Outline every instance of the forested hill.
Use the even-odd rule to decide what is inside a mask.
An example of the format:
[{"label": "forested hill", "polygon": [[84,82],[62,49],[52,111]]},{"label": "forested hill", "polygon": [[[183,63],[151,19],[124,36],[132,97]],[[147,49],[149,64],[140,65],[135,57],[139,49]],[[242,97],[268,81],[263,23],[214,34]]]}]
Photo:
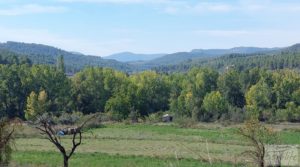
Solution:
[{"label": "forested hill", "polygon": [[[299,68],[300,62],[300,44],[296,44],[292,46],[284,48],[267,48],[245,47],[237,47],[229,49],[195,49],[190,52],[180,52],[164,55],[151,60],[138,61],[126,63],[111,59],[106,59],[96,56],[90,56],[74,52],[70,52],[50,46],[39,44],[32,44],[16,42],[7,42],[5,43],[0,43],[0,53],[3,59],[5,58],[7,62],[20,61],[19,63],[23,63],[27,61],[26,57],[30,59],[32,64],[44,64],[55,65],[57,60],[58,56],[63,55],[64,57],[64,61],[67,73],[75,73],[87,66],[109,67],[118,70],[129,73],[153,69],[160,72],[182,72],[187,71],[193,67],[211,67],[221,71],[229,67],[235,66],[238,70],[243,70],[255,67],[260,67],[268,69]],[[131,54],[127,54],[126,59],[130,59]],[[17,56],[21,60],[15,60]],[[137,55],[134,55],[135,60]]]},{"label": "forested hill", "polygon": [[0,64],[32,64],[31,60],[26,57],[26,56],[15,53],[4,49],[0,49]]},{"label": "forested hill", "polygon": [[176,64],[172,65],[163,65],[153,68],[159,72],[169,73],[176,72],[184,72],[194,67],[210,67],[218,70],[223,71],[231,67],[235,67],[237,69],[241,71],[257,67],[273,70],[287,68],[300,70],[300,44],[296,44],[289,47],[284,48],[270,51],[265,53],[259,53],[245,54],[237,53],[227,54],[222,56],[216,57],[188,60],[181,63]]},{"label": "forested hill", "polygon": [[225,49],[195,49],[190,52],[180,52],[169,54],[166,55],[144,63],[144,64],[148,66],[167,65],[172,65],[184,62],[185,61],[190,61],[196,59],[205,59],[217,57],[228,54],[256,54],[263,53],[263,54],[276,52],[282,48],[268,48],[248,47],[233,47],[235,48]]},{"label": "forested hill", "polygon": [[60,55],[64,56],[66,68],[67,72],[72,73],[76,72],[80,70],[86,66],[93,66],[108,67],[127,72],[131,72],[131,66],[125,63],[122,63],[115,60],[108,59],[104,59],[100,57],[96,56],[91,56],[85,55],[78,53],[65,51],[54,47],[40,44],[32,44],[16,42],[8,42],[4,43],[0,43],[0,49],[8,51],[12,53],[16,56],[26,56],[35,64],[56,64],[57,57]]}]

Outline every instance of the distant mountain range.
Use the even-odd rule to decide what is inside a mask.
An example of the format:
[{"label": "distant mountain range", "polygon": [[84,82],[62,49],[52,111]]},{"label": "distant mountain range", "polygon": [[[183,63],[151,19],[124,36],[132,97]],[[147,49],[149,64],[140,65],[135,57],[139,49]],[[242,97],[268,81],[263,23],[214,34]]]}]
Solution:
[{"label": "distant mountain range", "polygon": [[113,59],[121,62],[125,62],[142,61],[148,61],[165,55],[167,54],[138,54],[130,52],[120,52],[122,53],[113,54],[109,56],[103,58],[108,59]]},{"label": "distant mountain range", "polygon": [[195,49],[190,52],[179,52],[165,55],[143,63],[146,66],[171,65],[172,65],[180,63],[186,61],[190,61],[194,59],[204,59],[216,57],[228,54],[234,54],[232,53],[240,54],[244,54],[265,53],[269,53],[277,51],[281,49],[282,48],[268,48],[248,47],[234,47],[236,48],[226,49]]},{"label": "distant mountain range", "polygon": [[195,53],[201,54],[199,53],[206,55],[222,55],[234,53],[243,54],[263,53],[267,52],[274,51],[281,49],[282,48],[267,48],[249,47],[233,47],[235,48],[225,49],[195,49],[190,52]]},{"label": "distant mountain range", "polygon": [[130,52],[123,52],[104,57],[106,59],[112,59],[123,62],[131,62],[142,61],[146,63],[144,64],[151,65],[174,64],[187,60],[191,59],[200,58],[213,57],[227,54],[236,53],[248,54],[259,53],[264,53],[274,51],[281,49],[282,48],[269,48],[247,47],[234,47],[236,48],[224,49],[195,49],[190,52],[179,52],[168,54],[138,54]]},{"label": "distant mountain range", "polygon": [[206,61],[232,54],[240,54],[244,56],[250,55],[265,54],[265,55],[276,54],[283,52],[300,52],[300,43],[289,47],[281,48],[270,48],[248,47],[238,47],[227,49],[195,49],[189,52],[180,52],[168,54],[139,54],[128,52],[117,53],[103,58],[98,56],[86,55],[76,52],[71,52],[50,46],[39,44],[15,42],[10,42],[0,43],[0,49],[9,51],[21,56],[26,56],[36,64],[49,64],[55,65],[58,55],[64,55],[66,67],[68,72],[76,72],[87,66],[91,66],[108,67],[131,73],[134,72],[151,69],[164,66],[176,65],[189,62],[195,64],[200,61]]},{"label": "distant mountain range", "polygon": [[[287,68],[300,70],[300,44],[296,44],[289,47],[279,48],[275,48],[267,49],[269,48],[261,49],[256,49],[249,51],[249,49],[244,50],[245,48],[241,49],[245,51],[223,54],[224,52],[221,55],[203,58],[199,58],[191,59],[174,64],[167,64],[154,67],[153,66],[154,70],[165,73],[180,72],[187,71],[193,67],[210,67],[220,71],[223,71],[229,68],[233,67],[239,70],[245,70],[250,69],[256,67],[272,70],[282,69]],[[253,50],[259,50],[257,52]],[[217,55],[216,53],[212,55]]]}]

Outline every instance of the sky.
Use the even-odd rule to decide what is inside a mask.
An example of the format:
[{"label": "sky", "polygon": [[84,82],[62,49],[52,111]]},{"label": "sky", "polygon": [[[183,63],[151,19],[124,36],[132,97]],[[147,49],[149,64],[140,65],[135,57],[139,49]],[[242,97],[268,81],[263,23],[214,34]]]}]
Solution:
[{"label": "sky", "polygon": [[126,51],[138,53],[171,53],[181,51],[189,51],[193,49],[226,48],[241,46],[274,47],[288,46],[300,42],[300,0],[197,0],[41,0],[0,0],[0,42],[14,41],[45,44],[71,51],[75,51],[91,55],[106,56],[115,53]]}]

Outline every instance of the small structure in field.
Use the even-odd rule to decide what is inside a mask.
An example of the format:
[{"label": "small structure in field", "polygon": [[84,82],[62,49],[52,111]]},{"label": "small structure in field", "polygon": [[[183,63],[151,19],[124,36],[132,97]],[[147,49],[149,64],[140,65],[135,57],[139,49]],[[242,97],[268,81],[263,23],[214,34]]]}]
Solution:
[{"label": "small structure in field", "polygon": [[57,135],[61,136],[68,135],[74,135],[75,133],[79,133],[81,129],[81,127],[76,127],[72,128],[66,128],[58,131],[57,134]]},{"label": "small structure in field", "polygon": [[170,114],[166,114],[162,116],[162,121],[165,122],[172,122],[173,120],[173,116],[169,115]]}]

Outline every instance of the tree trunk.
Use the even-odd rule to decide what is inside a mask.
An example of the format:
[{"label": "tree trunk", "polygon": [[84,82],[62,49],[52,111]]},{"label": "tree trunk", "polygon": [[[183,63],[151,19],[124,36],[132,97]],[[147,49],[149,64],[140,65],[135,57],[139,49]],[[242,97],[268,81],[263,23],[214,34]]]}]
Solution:
[{"label": "tree trunk", "polygon": [[264,163],[264,159],[263,161],[262,159],[259,166],[261,167],[265,167]]},{"label": "tree trunk", "polygon": [[64,155],[64,167],[68,167],[68,160],[69,158],[68,157]]}]

